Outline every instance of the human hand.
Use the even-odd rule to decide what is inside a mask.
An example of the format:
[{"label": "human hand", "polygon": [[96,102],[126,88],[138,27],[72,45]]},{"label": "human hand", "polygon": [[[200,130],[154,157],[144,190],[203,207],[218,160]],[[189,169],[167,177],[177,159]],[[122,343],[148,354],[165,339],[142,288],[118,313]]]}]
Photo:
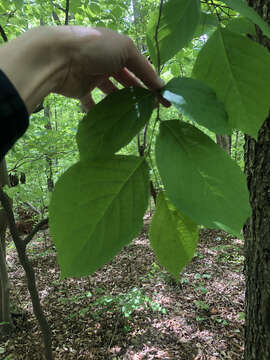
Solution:
[{"label": "human hand", "polygon": [[[158,91],[163,87],[163,83],[145,57],[141,55],[129,38],[125,36],[104,28],[91,28],[76,26],[43,26],[29,30],[14,40],[0,46],[0,67],[5,73],[16,88],[25,104],[30,115],[47,95],[52,92],[79,99],[86,111],[90,109],[94,104],[90,93],[95,87],[99,87],[106,94],[116,91],[117,87],[109,80],[110,75],[125,87],[136,86],[145,86],[154,91]],[[161,99],[162,104],[166,106],[171,105],[166,99]]]},{"label": "human hand", "polygon": [[[159,90],[164,86],[163,82],[156,73],[146,58],[139,52],[130,38],[105,28],[90,28],[74,26],[59,28],[61,39],[61,53],[66,62],[65,71],[62,70],[62,81],[59,80],[57,86],[53,91],[68,97],[76,98],[80,100],[85,110],[89,110],[94,104],[91,94],[92,90],[97,87],[107,94],[119,90],[108,77],[112,77],[125,87],[136,86],[142,86],[142,83],[151,90]],[[165,100],[161,101],[166,107],[171,104]]]}]

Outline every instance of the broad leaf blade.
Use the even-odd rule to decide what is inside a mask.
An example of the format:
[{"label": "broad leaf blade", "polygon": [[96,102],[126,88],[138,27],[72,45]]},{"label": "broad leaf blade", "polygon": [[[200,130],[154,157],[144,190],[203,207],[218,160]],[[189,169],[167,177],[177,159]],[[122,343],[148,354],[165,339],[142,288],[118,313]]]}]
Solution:
[{"label": "broad leaf blade", "polygon": [[217,98],[215,92],[202,82],[194,79],[186,78],[174,78],[165,85],[163,92],[163,97],[169,101],[182,113],[192,120],[218,134],[231,134],[231,129],[229,125],[227,115],[224,106]]},{"label": "broad leaf blade", "polygon": [[218,99],[224,103],[229,117],[229,122],[232,127],[239,129],[248,134],[256,138],[258,131],[268,114],[269,108],[270,89],[269,85],[270,81],[270,54],[265,48],[253,41],[236,33],[223,29],[218,29],[207,42],[200,52],[194,67],[193,73],[195,77],[211,87],[216,92]]},{"label": "broad leaf blade", "polygon": [[219,22],[217,16],[212,14],[208,14],[204,12],[201,12],[200,20],[196,30],[195,37],[199,37],[205,34],[207,34],[213,29],[219,25]]},{"label": "broad leaf blade", "polygon": [[[158,36],[160,63],[163,64],[177,53],[181,49],[189,43],[193,37],[200,19],[200,0],[170,0],[163,4],[159,25]],[[147,41],[152,62],[157,68],[158,60],[155,38],[156,28],[158,23],[159,11],[156,11],[151,18],[148,25],[147,34]]]},{"label": "broad leaf blade", "polygon": [[56,246],[62,276],[78,277],[91,274],[113,258],[116,253],[136,236],[141,229],[143,216],[148,204],[149,192],[149,185],[148,168],[144,159],[131,156],[115,156],[110,159],[96,161],[80,162],[73,166],[58,180],[53,193],[49,209],[51,233]]},{"label": "broad leaf blade", "polygon": [[102,101],[90,110],[79,125],[77,136],[76,138],[80,153],[81,160],[93,159],[98,158],[107,157],[112,155],[130,142],[133,137],[138,133],[150,118],[154,107],[154,95],[148,90],[141,88],[127,88],[109,95]]},{"label": "broad leaf blade", "polygon": [[69,10],[74,14],[76,14],[79,9],[81,5],[81,0],[72,0],[70,3],[70,5]]},{"label": "broad leaf blade", "polygon": [[17,10],[21,10],[22,9],[24,4],[24,0],[14,0],[14,3]]},{"label": "broad leaf blade", "polygon": [[164,192],[160,192],[158,196],[157,203],[154,215],[152,219],[150,230],[150,242],[159,262],[163,266],[177,279],[179,274],[194,256],[194,252],[197,246],[198,236],[198,225],[188,218],[180,213],[166,197]]},{"label": "broad leaf blade", "polygon": [[256,31],[255,26],[249,19],[242,17],[232,19],[226,26],[226,29],[230,31],[236,32],[242,34],[249,34],[254,36],[256,35]]},{"label": "broad leaf blade", "polygon": [[203,225],[209,228],[219,228],[239,236],[242,227],[247,218],[250,214],[249,195],[247,190],[245,177],[234,161],[216,144],[211,139],[198,129],[191,125],[176,120],[162,122],[156,145],[156,159],[158,168],[168,196],[177,209],[189,217],[195,222]]},{"label": "broad leaf blade", "polygon": [[244,0],[220,0],[234,10],[240,13],[242,16],[247,18],[259,26],[260,28],[266,36],[270,37],[270,29],[269,25],[265,22],[253,8],[249,7],[246,1]]}]

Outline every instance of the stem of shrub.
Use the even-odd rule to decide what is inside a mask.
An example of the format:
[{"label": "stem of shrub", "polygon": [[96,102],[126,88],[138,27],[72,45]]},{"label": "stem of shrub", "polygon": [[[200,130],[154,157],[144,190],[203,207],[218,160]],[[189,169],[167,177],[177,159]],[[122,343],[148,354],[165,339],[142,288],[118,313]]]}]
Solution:
[{"label": "stem of shrub", "polygon": [[[17,229],[14,217],[13,211],[10,204],[8,196],[4,192],[0,186],[0,201],[7,214],[9,224],[10,232],[16,248],[20,262],[24,269],[26,276],[27,280],[27,284],[31,299],[34,313],[37,319],[42,332],[43,340],[45,348],[45,354],[46,360],[53,360],[52,347],[51,332],[47,321],[42,309],[38,292],[36,285],[35,273],[26,253],[26,247],[27,243],[20,237]],[[32,237],[36,234],[34,233]]]}]

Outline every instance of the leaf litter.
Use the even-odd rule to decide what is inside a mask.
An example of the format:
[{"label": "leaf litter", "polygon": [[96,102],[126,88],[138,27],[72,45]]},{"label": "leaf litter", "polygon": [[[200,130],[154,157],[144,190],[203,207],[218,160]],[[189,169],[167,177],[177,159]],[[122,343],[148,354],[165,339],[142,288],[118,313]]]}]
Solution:
[{"label": "leaf litter", "polygon": [[[243,359],[244,307],[243,242],[228,235],[221,231],[201,229],[198,248],[194,258],[181,274],[177,283],[164,269],[159,266],[151,249],[148,238],[148,226],[151,218],[149,214],[145,216],[144,228],[139,237],[126,247],[108,264],[91,276],[78,279],[61,279],[54,248],[49,239],[44,242],[44,237],[49,236],[46,232],[31,243],[28,252],[35,270],[42,306],[52,331],[54,357],[58,360],[72,359],[81,360],[93,359],[98,360],[144,360],[149,359],[198,360]],[[14,332],[8,337],[0,339],[0,360],[35,360],[44,359],[41,334],[34,315],[29,295],[27,291],[23,270],[19,263],[14,249],[9,249],[7,258],[11,289],[11,300],[13,311],[24,315],[16,318]]]}]

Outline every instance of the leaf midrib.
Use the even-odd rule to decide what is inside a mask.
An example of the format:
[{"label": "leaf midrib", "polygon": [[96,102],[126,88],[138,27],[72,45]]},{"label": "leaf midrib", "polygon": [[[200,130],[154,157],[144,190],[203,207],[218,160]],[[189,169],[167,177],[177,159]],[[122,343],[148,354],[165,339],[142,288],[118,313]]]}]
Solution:
[{"label": "leaf midrib", "polygon": [[[88,244],[88,243],[92,236],[95,231],[96,228],[100,222],[101,222],[109,208],[115,200],[116,198],[121,192],[123,188],[138,169],[143,163],[144,162],[144,158],[143,160],[139,158],[137,158],[141,161],[138,161],[138,164],[126,179],[126,181],[123,181],[122,187],[121,185],[119,191],[115,196],[114,196],[110,202],[109,201],[106,207],[105,207],[103,212],[97,220],[95,224],[93,225],[93,229],[91,233],[87,236],[87,240],[80,249],[81,250],[77,253],[81,253],[83,250]],[[76,261],[77,257],[75,257],[75,261],[74,262]]]},{"label": "leaf midrib", "polygon": [[[179,138],[169,126],[170,125],[165,124],[174,138],[179,145],[181,149],[182,147],[187,156],[189,160],[189,162],[195,170],[198,175],[201,180],[202,178],[203,183],[205,183],[207,188],[208,188],[208,191],[211,190],[211,184],[206,181],[205,177],[201,175],[200,167],[197,165],[197,161],[194,161],[194,160],[190,155],[185,146],[185,141],[181,142]],[[196,165],[193,165],[194,164]]]}]

